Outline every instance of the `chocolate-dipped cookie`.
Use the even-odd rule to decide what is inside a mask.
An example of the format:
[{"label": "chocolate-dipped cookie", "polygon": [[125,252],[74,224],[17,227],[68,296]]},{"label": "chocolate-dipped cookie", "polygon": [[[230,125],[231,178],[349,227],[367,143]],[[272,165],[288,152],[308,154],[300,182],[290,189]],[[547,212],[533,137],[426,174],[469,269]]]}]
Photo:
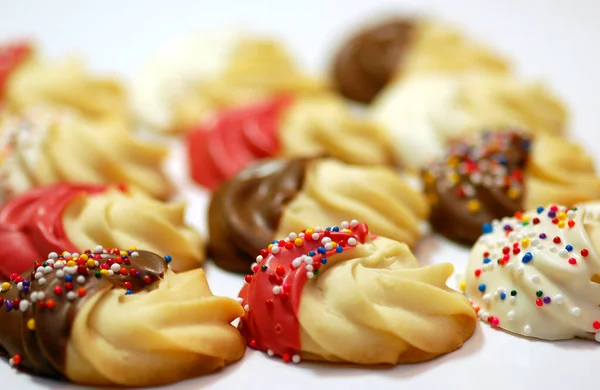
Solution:
[{"label": "chocolate-dipped cookie", "polygon": [[430,71],[453,73],[472,71],[498,73],[506,73],[510,67],[506,61],[488,49],[466,38],[452,27],[435,22],[411,18],[394,18],[366,28],[352,36],[341,46],[333,60],[331,75],[334,85],[340,93],[349,99],[364,103],[370,103],[377,94],[394,78]]},{"label": "chocolate-dipped cookie", "polygon": [[472,245],[493,220],[513,215],[521,210],[556,202],[567,205],[598,199],[600,195],[600,178],[596,175],[593,159],[577,144],[561,138],[543,135],[534,138],[517,131],[501,131],[497,132],[486,132],[472,138],[456,140],[450,146],[445,157],[427,167],[423,172],[426,193],[431,206],[430,221],[434,230],[454,241],[468,245]]},{"label": "chocolate-dipped cookie", "polygon": [[242,357],[244,350],[244,339],[229,323],[244,312],[240,304],[231,299],[213,296],[208,287],[203,271],[198,269],[177,275],[169,269],[170,256],[163,257],[151,252],[139,250],[104,249],[100,247],[80,253],[50,253],[45,259],[33,262],[33,268],[20,275],[14,274],[0,285],[0,350],[14,367],[39,375],[72,381],[81,384],[99,386],[139,386],[162,385],[213,371]]},{"label": "chocolate-dipped cookie", "polygon": [[[328,226],[351,215],[357,216],[364,220],[369,220],[373,232],[413,245],[421,234],[419,222],[428,216],[428,208],[425,198],[398,177],[394,170],[384,167],[351,166],[332,159],[296,159],[265,160],[249,167],[230,180],[222,184],[213,194],[208,211],[209,243],[209,252],[216,264],[225,269],[241,273],[247,273],[258,252],[278,237],[288,236],[289,232],[300,231],[305,226]],[[294,239],[284,245],[294,245]]]}]

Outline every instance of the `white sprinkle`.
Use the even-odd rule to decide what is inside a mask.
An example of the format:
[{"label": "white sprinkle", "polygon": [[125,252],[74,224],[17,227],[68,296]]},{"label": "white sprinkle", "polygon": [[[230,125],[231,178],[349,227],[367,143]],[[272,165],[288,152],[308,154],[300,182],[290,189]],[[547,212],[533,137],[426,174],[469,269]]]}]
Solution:
[{"label": "white sprinkle", "polygon": [[507,236],[510,241],[515,241],[517,234],[515,231],[511,231],[513,232],[510,232],[508,236]]},{"label": "white sprinkle", "polygon": [[301,359],[299,355],[293,355],[292,359],[293,363],[299,363]]},{"label": "white sprinkle", "polygon": [[271,253],[275,255],[279,253],[280,253],[280,247],[277,245],[273,245],[271,249]]},{"label": "white sprinkle", "polygon": [[99,265],[99,261],[95,260],[94,263],[95,263],[95,267],[98,267]]},{"label": "white sprinkle", "polygon": [[531,246],[536,247],[540,244],[540,242],[539,238],[535,237],[536,238],[532,238],[530,242]]},{"label": "white sprinkle", "polygon": [[564,299],[562,295],[561,294],[557,294],[554,298],[554,300],[553,298],[554,303],[558,304],[562,304],[564,301]]},{"label": "white sprinkle", "polygon": [[31,302],[36,302],[38,298],[37,292],[34,291],[33,293],[32,291],[29,297],[29,298]]},{"label": "white sprinkle", "polygon": [[18,284],[17,282],[17,289],[20,291],[22,291],[23,287],[23,282],[19,282]]},{"label": "white sprinkle", "polygon": [[511,270],[512,270],[514,264],[511,262],[507,263],[505,266],[506,270],[510,271]]},{"label": "white sprinkle", "polygon": [[333,249],[333,244],[329,243],[326,243],[324,246],[325,250],[329,251]]},{"label": "white sprinkle", "polygon": [[273,290],[273,294],[278,295],[281,291],[281,287],[279,286],[274,286],[272,292]]},{"label": "white sprinkle", "polygon": [[108,274],[110,277],[114,276],[114,271],[111,269],[108,270]]},{"label": "white sprinkle", "polygon": [[511,304],[515,304],[516,302],[516,298],[515,296],[511,296],[509,297],[509,301]]},{"label": "white sprinkle", "polygon": [[41,291],[38,291],[38,292],[37,296],[38,300],[43,300],[47,297],[46,296],[45,292]]},{"label": "white sprinkle", "polygon": [[320,227],[315,227],[313,230],[314,232],[319,233],[323,231],[324,230]]},{"label": "white sprinkle", "polygon": [[301,264],[302,263],[302,259],[301,257],[297,257],[297,258],[293,260],[292,265],[294,268],[298,268]]},{"label": "white sprinkle", "polygon": [[256,258],[256,262],[259,263],[262,261],[263,261],[263,257],[262,255],[258,255]]},{"label": "white sprinkle", "polygon": [[14,366],[14,362],[13,358],[10,358],[8,362],[10,366]]},{"label": "white sprinkle", "polygon": [[247,303],[244,307],[244,310],[247,312],[251,311],[250,310],[250,308],[248,304]]},{"label": "white sprinkle", "polygon": [[51,259],[56,259],[58,256],[59,255],[55,252],[51,252],[50,254],[49,252],[48,258]]},{"label": "white sprinkle", "polygon": [[40,273],[44,271],[44,267],[42,266],[38,266],[36,270],[36,273]]},{"label": "white sprinkle", "polygon": [[525,334],[530,334],[532,330],[530,325],[525,325],[524,329],[523,329]]},{"label": "white sprinkle", "polygon": [[19,307],[20,311],[24,312],[27,311],[30,306],[30,302],[27,300],[21,300],[19,304]]},{"label": "white sprinkle", "polygon": [[131,257],[139,257],[139,253],[136,251],[135,251],[131,253]]},{"label": "white sprinkle", "polygon": [[94,249],[94,251],[92,251],[96,254],[99,254],[103,252],[104,248],[100,245],[97,245]]},{"label": "white sprinkle", "polygon": [[52,272],[53,271],[53,267],[49,266],[45,266],[43,272],[44,274],[48,274]]},{"label": "white sprinkle", "polygon": [[69,258],[70,261],[71,254],[69,252],[65,251],[66,252],[63,252],[62,256],[65,258]]},{"label": "white sprinkle", "polygon": [[42,277],[41,276],[38,280],[38,284],[41,286],[45,285],[46,283],[46,279]]},{"label": "white sprinkle", "polygon": [[121,267],[118,263],[114,263],[111,265],[111,269],[114,273],[118,273],[120,271]]},{"label": "white sprinkle", "polygon": [[321,240],[321,244],[323,245],[327,245],[326,244],[331,242],[332,241],[330,237],[325,237]]},{"label": "white sprinkle", "polygon": [[288,237],[290,240],[291,241],[292,241],[299,237],[298,236],[295,232],[290,232],[292,233],[289,233]]},{"label": "white sprinkle", "polygon": [[46,262],[51,265],[54,265],[55,261],[56,260],[51,259],[47,259]]},{"label": "white sprinkle", "polygon": [[250,268],[253,272],[255,268],[255,267],[259,266],[258,265],[255,261],[254,263],[252,263]]},{"label": "white sprinkle", "polygon": [[60,261],[59,261],[54,264],[54,269],[60,269],[64,268],[65,264],[64,262]]},{"label": "white sprinkle", "polygon": [[236,297],[235,299],[238,303],[242,304],[240,303],[243,303],[243,298],[240,297]]},{"label": "white sprinkle", "polygon": [[36,272],[34,276],[35,279],[39,279],[43,276],[41,272]]},{"label": "white sprinkle", "polygon": [[306,265],[306,271],[308,272],[312,272],[313,270],[314,269],[312,264],[308,265]]},{"label": "white sprinkle", "polygon": [[567,212],[567,216],[569,219],[573,219],[575,217],[576,213],[574,210],[570,210]]},{"label": "white sprinkle", "polygon": [[69,291],[66,295],[67,299],[69,300],[73,300],[75,299],[77,295],[76,292],[72,291]]},{"label": "white sprinkle", "polygon": [[314,240],[318,240],[319,238],[319,233],[313,233],[312,235],[312,239]]},{"label": "white sprinkle", "polygon": [[487,293],[483,295],[482,299],[484,303],[489,303],[491,299],[491,297],[489,293]]},{"label": "white sprinkle", "polygon": [[[477,185],[481,183],[481,178],[482,180],[481,174],[478,172],[476,172],[470,175],[470,179],[473,184]],[[466,194],[466,191],[465,192]]]},{"label": "white sprinkle", "polygon": [[79,253],[75,253],[77,252],[71,254],[73,255],[70,255],[74,258],[78,258],[80,256]]},{"label": "white sprinkle", "polygon": [[596,333],[594,337],[595,339],[595,341],[600,342],[600,333]]},{"label": "white sprinkle", "polygon": [[305,255],[303,257],[305,264],[310,265],[311,265],[313,261],[312,257]]},{"label": "white sprinkle", "polygon": [[517,269],[517,274],[520,275],[524,274],[524,267],[521,265],[519,265]]},{"label": "white sprinkle", "polygon": [[495,299],[499,298],[499,292],[497,291],[495,292],[494,292],[493,296]]},{"label": "white sprinkle", "polygon": [[274,356],[274,352],[270,349],[267,350],[267,355],[271,357]]},{"label": "white sprinkle", "polygon": [[507,315],[508,320],[513,320],[515,316],[515,312],[512,310],[508,312]]},{"label": "white sprinkle", "polygon": [[59,270],[57,270],[55,274],[57,278],[63,278],[65,274],[63,270],[61,269]]},{"label": "white sprinkle", "polygon": [[349,227],[349,223],[347,221],[343,221],[340,225],[341,228],[343,229],[347,229]]},{"label": "white sprinkle", "polygon": [[479,317],[483,319],[488,319],[486,318],[490,315],[489,314],[488,312],[484,310],[480,310],[479,313]]},{"label": "white sprinkle", "polygon": [[76,280],[79,284],[84,284],[86,280],[86,279],[83,275],[79,275]]},{"label": "white sprinkle", "polygon": [[347,240],[348,245],[353,246],[355,246],[357,243],[356,239],[353,237],[352,237]]},{"label": "white sprinkle", "polygon": [[77,272],[77,268],[75,267],[65,267],[64,270],[67,274],[71,274],[72,275],[76,273]]},{"label": "white sprinkle", "polygon": [[305,233],[299,233],[298,236],[299,238],[303,238],[305,235]]},{"label": "white sprinkle", "polygon": [[559,255],[561,258],[565,258],[569,257],[569,254],[567,250],[563,248],[559,251]]},{"label": "white sprinkle", "polygon": [[354,219],[353,219],[350,224],[351,227],[356,227],[358,224],[359,223],[358,220]]},{"label": "white sprinkle", "polygon": [[306,276],[307,276],[308,279],[312,279],[314,277],[314,273],[312,272],[307,272]]},{"label": "white sprinkle", "polygon": [[549,248],[550,252],[555,253],[559,252],[558,251],[558,248],[555,246],[553,246]]},{"label": "white sprinkle", "polygon": [[579,307],[576,307],[572,308],[571,312],[573,316],[580,316],[581,312],[581,309]]},{"label": "white sprinkle", "polygon": [[541,280],[540,279],[539,275],[535,274],[536,275],[532,275],[530,279],[531,279],[532,282],[537,283]]}]

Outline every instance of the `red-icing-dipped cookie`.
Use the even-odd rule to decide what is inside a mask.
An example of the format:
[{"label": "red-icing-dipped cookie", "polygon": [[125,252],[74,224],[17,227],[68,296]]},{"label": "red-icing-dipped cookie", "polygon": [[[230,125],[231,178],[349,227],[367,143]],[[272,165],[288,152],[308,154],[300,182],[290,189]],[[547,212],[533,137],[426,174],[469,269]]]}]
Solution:
[{"label": "red-icing-dipped cookie", "polygon": [[0,277],[6,278],[13,273],[20,273],[31,266],[32,259],[38,259],[53,251],[66,250],[70,252],[78,252],[86,248],[109,243],[111,247],[123,247],[133,239],[156,252],[171,253],[177,259],[173,265],[176,272],[198,267],[203,259],[203,243],[199,234],[184,223],[184,205],[171,205],[160,202],[139,193],[110,187],[81,184],[67,184],[63,183],[36,188],[12,199],[0,209]]},{"label": "red-icing-dipped cookie", "polygon": [[187,144],[191,175],[194,181],[211,190],[240,171],[254,161],[268,157],[281,156],[287,157],[328,156],[353,164],[368,165],[393,165],[390,144],[382,131],[371,123],[354,117],[340,99],[332,96],[323,96],[307,98],[297,98],[282,95],[245,106],[225,110],[209,120],[204,122],[189,134]]},{"label": "red-icing-dipped cookie", "polygon": [[168,255],[163,257],[148,251],[109,249],[86,250],[79,254],[64,252],[48,254],[31,262],[29,269],[20,275],[15,273],[0,285],[0,350],[12,366],[34,374],[95,386],[141,386],[162,385],[212,372],[241,358],[245,349],[244,340],[230,323],[244,312],[234,299],[213,296],[201,268],[177,274],[168,267],[173,258]]},{"label": "red-icing-dipped cookie", "polygon": [[465,297],[447,287],[446,282],[453,272],[453,265],[446,263],[421,268],[407,246],[399,242],[371,235],[367,225],[353,220],[333,227],[308,229],[299,234],[291,233],[286,239],[275,241],[261,252],[239,295],[245,310],[239,328],[249,347],[282,357],[284,361],[317,360],[363,364],[392,364],[424,361],[459,348],[473,333],[476,320],[475,312]]}]

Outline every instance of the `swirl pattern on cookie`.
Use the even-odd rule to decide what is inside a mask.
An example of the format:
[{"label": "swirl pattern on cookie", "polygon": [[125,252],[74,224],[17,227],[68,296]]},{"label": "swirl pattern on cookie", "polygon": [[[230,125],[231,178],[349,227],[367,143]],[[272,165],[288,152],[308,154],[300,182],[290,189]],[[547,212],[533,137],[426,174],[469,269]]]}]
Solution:
[{"label": "swirl pattern on cookie", "polygon": [[496,221],[488,227],[471,251],[463,287],[482,321],[516,334],[548,340],[570,339],[575,337],[600,340],[600,258],[597,251],[597,241],[600,237],[600,214],[592,206],[589,210],[584,206],[571,208],[553,205],[535,209]]},{"label": "swirl pattern on cookie", "polygon": [[126,121],[128,114],[124,90],[117,80],[107,77],[101,77],[90,75],[78,58],[70,58],[52,62],[42,58],[31,43],[23,43],[13,43],[0,47],[0,62],[8,65],[1,68],[0,75],[0,98],[7,108],[16,112],[21,112],[29,107],[42,104],[67,107],[92,120],[111,120]]},{"label": "swirl pattern on cookie", "polygon": [[296,99],[289,96],[279,96],[252,105],[225,110],[215,117],[206,121],[188,135],[188,152],[191,175],[195,182],[209,189],[214,189],[225,180],[229,179],[251,163],[262,158],[279,156],[286,157],[329,156],[351,164],[370,165],[395,165],[387,137],[378,127],[353,115],[338,98],[330,97]]},{"label": "swirl pattern on cookie", "polygon": [[94,184],[126,184],[161,199],[167,199],[173,192],[172,185],[162,170],[163,163],[168,153],[168,149],[156,144],[149,143],[137,138],[116,122],[98,122],[92,121],[70,110],[44,106],[28,108],[23,113],[15,115],[6,112],[4,117],[0,117],[0,202],[40,185],[61,182],[79,182],[83,181]]},{"label": "swirl pattern on cookie", "polygon": [[394,170],[384,167],[351,166],[332,159],[309,159],[268,160],[255,164],[222,185],[212,196],[208,212],[209,240],[209,251],[217,265],[228,270],[245,273],[252,262],[255,254],[268,243],[280,236],[285,236],[291,231],[298,231],[310,223],[326,226],[352,215],[371,221],[372,230],[376,233],[408,244],[412,247],[421,235],[420,222],[427,217],[429,210],[425,198],[397,176]]},{"label": "swirl pattern on cookie", "polygon": [[411,169],[418,169],[443,155],[448,142],[454,138],[469,136],[491,129],[509,129],[518,128],[532,135],[547,134],[559,136],[565,132],[567,113],[562,103],[550,90],[540,83],[523,81],[513,77],[487,74],[467,74],[459,76],[452,76],[435,73],[428,73],[413,76],[392,83],[385,89],[369,109],[369,118],[387,132],[392,140],[396,158],[404,166]]},{"label": "swirl pattern on cookie", "polygon": [[546,135],[539,135],[534,139],[518,131],[483,132],[475,137],[452,142],[444,158],[424,169],[423,178],[426,193],[432,209],[430,221],[434,230],[454,241],[470,245],[477,240],[485,223],[513,214],[520,210],[534,207],[539,204],[557,203],[569,205],[600,198],[600,178],[596,174],[592,158],[577,143]]},{"label": "swirl pattern on cookie", "polygon": [[285,47],[275,40],[252,32],[236,30],[218,30],[188,37],[167,47],[147,64],[137,75],[132,85],[132,104],[141,120],[158,130],[170,132],[186,132],[211,113],[227,108],[245,104],[283,93],[306,95],[318,94],[326,90],[324,83],[304,73],[295,62]]},{"label": "swirl pattern on cookie", "polygon": [[181,204],[168,204],[157,201],[139,193],[100,186],[73,184],[55,184],[34,189],[12,199],[0,209],[0,276],[5,278],[13,272],[21,273],[31,265],[31,259],[37,259],[52,251],[67,250],[71,252],[77,252],[100,243],[109,244],[113,247],[122,247],[128,243],[134,241],[154,250],[172,254],[177,260],[172,264],[174,271],[182,271],[194,268],[202,264],[204,244],[199,234],[184,223],[185,206]]},{"label": "swirl pattern on cookie", "polygon": [[503,74],[509,71],[509,66],[507,62],[486,48],[464,37],[462,33],[450,26],[435,22],[408,18],[395,18],[380,23],[360,31],[345,42],[335,56],[332,66],[332,79],[337,90],[349,99],[369,104],[375,97],[392,79],[425,72],[460,73],[477,71]]},{"label": "swirl pattern on cookie", "polygon": [[393,364],[424,361],[459,348],[474,332],[476,316],[467,299],[446,287],[446,281],[454,268],[448,263],[421,268],[406,245],[386,238],[372,236],[366,225],[353,220],[333,227],[308,229],[297,234],[293,233],[261,250],[252,273],[246,276],[246,283],[239,294],[246,312],[238,326],[249,346],[283,358],[284,361],[317,360],[363,364]]},{"label": "swirl pattern on cookie", "polygon": [[176,274],[167,266],[172,260],[171,255],[162,257],[150,251],[109,249],[98,247],[80,254],[67,252],[51,253],[32,263],[34,267],[22,274],[11,274],[10,279],[1,284],[0,303],[6,309],[0,311],[0,348],[9,357],[11,366],[39,375],[72,381],[82,385],[105,386],[139,386],[162,385],[212,372],[241,358],[245,348],[243,338],[230,322],[244,313],[243,309],[234,299],[212,296],[202,269]]}]

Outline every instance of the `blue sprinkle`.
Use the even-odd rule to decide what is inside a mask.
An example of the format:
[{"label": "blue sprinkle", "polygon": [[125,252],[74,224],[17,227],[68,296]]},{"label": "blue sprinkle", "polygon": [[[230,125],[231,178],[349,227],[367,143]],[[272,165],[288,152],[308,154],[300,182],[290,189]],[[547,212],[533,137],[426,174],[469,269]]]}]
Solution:
[{"label": "blue sprinkle", "polygon": [[308,256],[313,257],[317,254],[313,251],[310,251],[308,254]]},{"label": "blue sprinkle", "polygon": [[491,259],[489,258],[484,258],[483,261],[484,264],[487,264],[491,262]]},{"label": "blue sprinkle", "polygon": [[338,226],[334,226],[332,229],[332,231],[337,232],[339,231],[339,227]]},{"label": "blue sprinkle", "polygon": [[322,247],[318,247],[317,250],[317,252],[321,254],[326,254],[326,250],[325,248],[321,246]]},{"label": "blue sprinkle", "polygon": [[572,245],[568,245],[564,248],[569,252],[571,252],[573,250],[573,246]]},{"label": "blue sprinkle", "polygon": [[501,300],[505,300],[506,296],[506,293],[502,292],[501,294],[500,292],[500,296]]},{"label": "blue sprinkle", "polygon": [[321,261],[322,264],[327,264],[327,259],[326,258],[322,258]]},{"label": "blue sprinkle", "polygon": [[129,295],[133,294],[133,291],[131,290],[126,290],[126,291],[125,295]]},{"label": "blue sprinkle", "polygon": [[73,280],[73,276],[69,274],[65,276],[65,281],[67,282],[71,282]]},{"label": "blue sprinkle", "polygon": [[489,223],[484,223],[482,228],[483,232],[483,234],[488,234],[493,232],[493,228],[491,224]]},{"label": "blue sprinkle", "polygon": [[12,310],[13,306],[12,301],[8,300],[7,299],[4,303],[6,311],[8,312]]},{"label": "blue sprinkle", "polygon": [[166,255],[165,257],[164,255],[164,260],[168,263],[170,263],[172,261],[172,257],[170,255]]},{"label": "blue sprinkle", "polygon": [[272,244],[275,245],[273,244],[278,244],[279,241],[278,240],[274,240],[270,243]]},{"label": "blue sprinkle", "polygon": [[499,164],[504,165],[506,165],[507,164],[507,160],[505,156],[501,155],[497,160]]},{"label": "blue sprinkle", "polygon": [[327,231],[331,231],[331,227],[328,227],[324,229]]},{"label": "blue sprinkle", "polygon": [[544,207],[540,206],[537,208],[537,213],[540,214],[544,211]]},{"label": "blue sprinkle", "polygon": [[478,286],[479,291],[483,293],[483,291],[484,293],[486,289],[486,285],[483,283]]},{"label": "blue sprinkle", "polygon": [[523,256],[522,261],[524,264],[528,263],[532,260],[533,256],[531,252],[528,252]]},{"label": "blue sprinkle", "polygon": [[337,246],[336,248],[336,252],[338,253],[342,253],[343,252],[343,248],[341,246]]}]

